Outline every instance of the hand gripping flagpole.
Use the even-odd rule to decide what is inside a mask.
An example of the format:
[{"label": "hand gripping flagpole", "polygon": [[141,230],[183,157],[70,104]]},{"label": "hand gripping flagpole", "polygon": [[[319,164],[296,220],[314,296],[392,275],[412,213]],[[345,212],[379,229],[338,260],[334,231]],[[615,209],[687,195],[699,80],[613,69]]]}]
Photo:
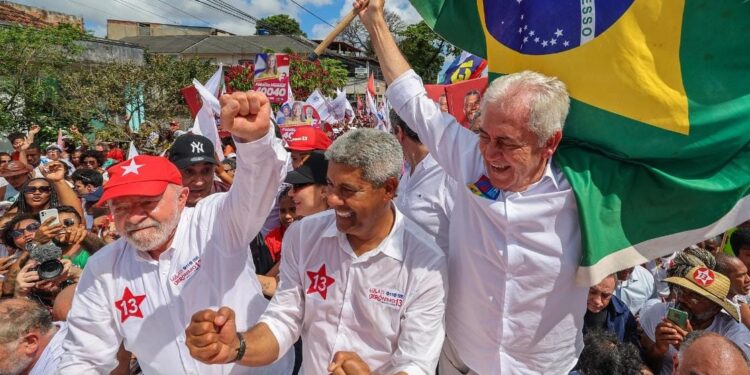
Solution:
[{"label": "hand gripping flagpole", "polygon": [[326,37],[315,49],[315,50],[308,55],[308,59],[311,61],[315,61],[324,53],[326,49],[334,40],[354,19],[358,13],[356,7],[342,19],[336,26]]}]

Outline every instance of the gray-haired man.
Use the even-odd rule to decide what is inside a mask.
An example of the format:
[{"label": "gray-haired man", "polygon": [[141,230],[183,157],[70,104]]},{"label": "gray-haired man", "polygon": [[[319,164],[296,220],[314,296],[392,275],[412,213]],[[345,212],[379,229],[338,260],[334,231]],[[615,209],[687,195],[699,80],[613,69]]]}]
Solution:
[{"label": "gray-haired man", "polygon": [[48,310],[36,303],[26,299],[7,299],[0,302],[0,374],[21,374],[38,375],[55,373],[62,354],[62,343],[67,331],[67,327],[64,323],[57,325],[53,322],[52,317]]},{"label": "gray-haired man", "polygon": [[286,352],[301,335],[303,340],[303,372],[307,374],[334,373],[379,373],[434,374],[444,334],[443,315],[445,304],[445,258],[433,240],[413,222],[401,214],[392,203],[396,190],[403,160],[400,146],[390,134],[370,129],[350,131],[336,140],[326,153],[328,161],[328,204],[332,209],[306,218],[291,225],[284,236],[279,288],[260,322],[244,334],[236,334],[233,310],[223,306],[219,311],[206,310],[196,313],[187,331],[187,345],[195,358],[208,363],[225,363],[234,359],[247,366],[256,366],[270,363]]}]

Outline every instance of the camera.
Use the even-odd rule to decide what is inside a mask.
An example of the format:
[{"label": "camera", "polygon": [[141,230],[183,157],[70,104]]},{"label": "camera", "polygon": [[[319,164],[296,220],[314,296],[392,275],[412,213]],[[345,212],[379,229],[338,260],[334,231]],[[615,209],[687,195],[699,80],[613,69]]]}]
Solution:
[{"label": "camera", "polygon": [[60,247],[51,242],[36,245],[32,242],[28,242],[27,248],[30,252],[30,257],[39,264],[36,269],[39,276],[40,280],[47,280],[56,278],[63,272],[64,266],[61,261],[62,251]]}]

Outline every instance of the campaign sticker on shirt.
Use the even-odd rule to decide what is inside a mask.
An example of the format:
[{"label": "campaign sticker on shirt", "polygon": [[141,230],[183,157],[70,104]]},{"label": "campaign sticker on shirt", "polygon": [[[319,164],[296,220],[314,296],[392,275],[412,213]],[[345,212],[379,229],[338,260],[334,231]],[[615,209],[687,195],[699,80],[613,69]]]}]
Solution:
[{"label": "campaign sticker on shirt", "polygon": [[310,285],[306,292],[308,294],[319,293],[323,299],[327,299],[327,289],[336,281],[333,277],[327,273],[325,263],[316,271],[306,271],[307,275],[310,281]]},{"label": "campaign sticker on shirt", "polygon": [[370,300],[390,307],[399,308],[403,305],[404,299],[404,294],[399,291],[372,287],[368,289],[368,299]]},{"label": "campaign sticker on shirt", "polygon": [[129,317],[139,318],[143,318],[143,314],[140,306],[147,296],[145,294],[141,295],[136,295],[127,287],[125,287],[121,299],[115,302],[115,306],[120,313],[121,323],[124,323]]},{"label": "campaign sticker on shirt", "polygon": [[170,281],[176,286],[187,280],[195,274],[195,272],[199,270],[201,266],[201,261],[200,256],[196,256],[181,267],[170,277]]},{"label": "campaign sticker on shirt", "polygon": [[499,197],[500,191],[492,185],[488,178],[483,174],[475,183],[468,184],[467,186],[475,195],[486,198],[491,200],[495,200]]}]

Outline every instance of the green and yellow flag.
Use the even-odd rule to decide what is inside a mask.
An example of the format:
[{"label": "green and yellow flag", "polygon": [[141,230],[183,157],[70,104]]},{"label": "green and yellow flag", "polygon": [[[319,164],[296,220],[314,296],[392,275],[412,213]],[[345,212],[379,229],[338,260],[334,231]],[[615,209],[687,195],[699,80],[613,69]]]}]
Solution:
[{"label": "green and yellow flag", "polygon": [[582,283],[596,283],[607,274],[680,249],[720,233],[750,217],[750,1],[740,0],[411,0],[430,27],[454,45],[487,59],[491,77],[529,69],[558,77],[567,84],[571,97],[571,110],[564,132],[564,139],[555,159],[573,186],[578,201],[584,249],[577,280]]}]

